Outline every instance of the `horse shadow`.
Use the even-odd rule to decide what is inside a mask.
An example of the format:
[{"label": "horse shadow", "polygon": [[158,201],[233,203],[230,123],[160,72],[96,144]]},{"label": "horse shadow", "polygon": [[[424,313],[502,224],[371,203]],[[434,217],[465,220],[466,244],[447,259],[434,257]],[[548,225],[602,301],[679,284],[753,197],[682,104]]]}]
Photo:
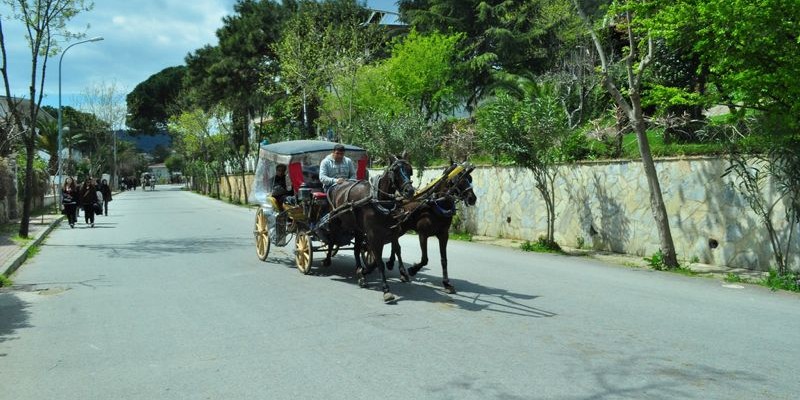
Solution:
[{"label": "horse shadow", "polygon": [[[523,317],[540,318],[553,317],[559,314],[529,305],[540,296],[509,291],[505,289],[487,286],[461,279],[450,279],[459,292],[452,294],[447,294],[439,284],[441,277],[422,273],[416,274],[410,282],[402,282],[398,275],[390,272],[387,277],[393,294],[397,296],[397,300],[389,304],[397,304],[405,301],[435,303],[456,309],[475,312],[481,311],[494,312]],[[314,261],[309,276],[327,277],[333,281],[344,283],[358,287],[355,271],[355,260],[352,254],[341,254],[333,258],[330,266],[322,266],[321,261]],[[381,293],[380,276],[376,270],[366,276],[368,286],[364,289]],[[284,261],[293,268],[294,260],[287,257]]]}]

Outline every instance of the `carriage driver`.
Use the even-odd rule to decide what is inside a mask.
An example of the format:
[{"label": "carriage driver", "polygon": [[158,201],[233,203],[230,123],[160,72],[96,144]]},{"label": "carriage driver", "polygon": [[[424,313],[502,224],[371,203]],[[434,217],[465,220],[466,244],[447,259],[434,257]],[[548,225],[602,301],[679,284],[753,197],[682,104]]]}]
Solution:
[{"label": "carriage driver", "polygon": [[333,149],[332,153],[324,158],[320,165],[319,177],[326,194],[330,188],[347,180],[356,180],[356,169],[352,160],[348,157],[344,156],[345,148],[343,144],[336,144]]}]

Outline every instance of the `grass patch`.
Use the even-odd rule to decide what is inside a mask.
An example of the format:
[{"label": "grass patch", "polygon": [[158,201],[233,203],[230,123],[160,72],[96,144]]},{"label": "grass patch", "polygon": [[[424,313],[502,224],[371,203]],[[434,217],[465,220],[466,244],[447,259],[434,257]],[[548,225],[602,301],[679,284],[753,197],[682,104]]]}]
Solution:
[{"label": "grass patch", "polygon": [[686,276],[696,276],[700,275],[699,273],[687,267],[680,265],[679,264],[676,268],[668,269],[666,271]]},{"label": "grass patch", "polygon": [[26,251],[26,255],[27,259],[30,259],[37,255],[41,250],[40,246],[36,245],[31,245]]},{"label": "grass patch", "polygon": [[453,240],[472,242],[472,234],[465,232],[450,232],[449,234],[449,238]]},{"label": "grass patch", "polygon": [[751,283],[749,279],[744,278],[739,275],[730,272],[726,274],[726,276],[722,279],[726,282],[731,283]]},{"label": "grass patch", "polygon": [[10,237],[11,241],[18,245],[23,246],[33,240],[33,239],[29,237],[27,238],[20,237],[19,234],[16,234]]},{"label": "grass patch", "polygon": [[800,275],[794,272],[790,272],[782,275],[778,273],[778,271],[774,269],[770,269],[769,274],[758,283],[767,287],[774,291],[779,290],[784,290],[796,292],[800,292]]},{"label": "grass patch", "polygon": [[0,274],[0,287],[8,287],[12,286],[13,282],[9,278],[2,274]]},{"label": "grass patch", "polygon": [[520,247],[523,251],[545,253],[553,253],[564,254],[563,250],[560,247],[555,241],[550,241],[543,237],[540,237],[536,242],[526,241],[521,244]]}]

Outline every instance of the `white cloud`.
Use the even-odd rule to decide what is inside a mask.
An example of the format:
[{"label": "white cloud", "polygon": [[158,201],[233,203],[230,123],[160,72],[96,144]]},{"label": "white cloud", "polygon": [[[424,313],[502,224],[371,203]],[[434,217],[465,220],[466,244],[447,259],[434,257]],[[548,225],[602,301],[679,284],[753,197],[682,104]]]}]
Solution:
[{"label": "white cloud", "polygon": [[[97,82],[114,82],[129,91],[152,75],[168,67],[184,64],[184,59],[186,55],[208,44],[216,45],[217,41],[215,31],[222,26],[222,18],[233,12],[234,0],[96,0],[93,10],[80,14],[68,24],[72,31],[85,33],[87,37],[102,36],[106,40],[74,46],[64,57],[62,68],[62,96],[64,104],[70,104],[77,95]],[[30,84],[30,52],[23,38],[23,27],[16,21],[4,21],[3,27],[9,49],[9,66],[13,94],[27,97],[27,89]],[[58,93],[58,65],[59,55],[49,58],[45,88],[46,104],[56,105]],[[393,0],[371,0],[373,7],[386,9]],[[1,5],[0,14],[6,10]]]},{"label": "white cloud", "polygon": [[[131,90],[139,83],[165,68],[183,64],[185,55],[207,44],[217,44],[215,33],[222,24],[222,18],[232,12],[234,0],[129,0],[125,1],[109,0],[96,0],[93,10],[80,14],[68,24],[71,31],[85,33],[86,37],[103,36],[103,41],[83,44],[70,49],[63,59],[62,72],[62,96],[64,103],[68,104],[71,97],[98,81],[112,81]],[[16,21],[6,21],[3,26],[10,49],[9,66],[14,94],[27,96],[27,88],[30,84],[30,55],[24,40],[22,26]],[[57,104],[58,86],[58,56],[49,58],[45,88],[46,104]]]}]

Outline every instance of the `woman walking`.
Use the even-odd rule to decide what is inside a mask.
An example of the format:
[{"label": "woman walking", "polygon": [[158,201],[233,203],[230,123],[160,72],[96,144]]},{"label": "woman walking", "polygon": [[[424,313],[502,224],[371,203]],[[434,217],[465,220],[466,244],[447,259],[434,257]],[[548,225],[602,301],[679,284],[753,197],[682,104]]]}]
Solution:
[{"label": "woman walking", "polygon": [[112,199],[112,193],[109,185],[106,179],[103,179],[100,184],[98,189],[102,195],[103,207],[104,215],[107,216],[108,214],[108,204]]},{"label": "woman walking", "polygon": [[84,182],[80,190],[80,203],[84,212],[85,223],[90,224],[90,227],[94,227],[95,204],[98,203],[97,190],[93,178],[89,177]]},{"label": "woman walking", "polygon": [[74,181],[71,177],[67,177],[65,181],[64,186],[62,189],[62,199],[63,213],[67,216],[70,227],[73,229],[77,219],[76,214],[77,203],[79,194],[78,193],[78,189]]}]

